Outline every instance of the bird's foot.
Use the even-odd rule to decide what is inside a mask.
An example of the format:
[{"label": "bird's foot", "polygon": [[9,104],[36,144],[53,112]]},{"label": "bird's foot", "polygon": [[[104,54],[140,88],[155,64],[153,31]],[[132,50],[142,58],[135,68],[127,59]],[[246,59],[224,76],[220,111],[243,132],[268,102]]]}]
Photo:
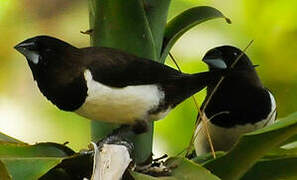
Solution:
[{"label": "bird's foot", "polygon": [[164,176],[169,176],[171,173],[171,169],[165,165],[165,162],[163,160],[168,157],[166,154],[165,155],[159,158],[155,159],[153,159],[151,163],[144,165],[138,165],[135,169],[135,171],[146,174],[157,177]]}]

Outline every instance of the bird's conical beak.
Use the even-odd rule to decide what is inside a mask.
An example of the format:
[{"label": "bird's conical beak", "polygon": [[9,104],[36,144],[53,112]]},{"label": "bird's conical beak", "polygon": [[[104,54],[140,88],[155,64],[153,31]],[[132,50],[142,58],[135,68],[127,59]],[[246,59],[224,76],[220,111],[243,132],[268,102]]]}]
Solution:
[{"label": "bird's conical beak", "polygon": [[28,60],[35,64],[38,64],[39,60],[39,55],[37,51],[36,50],[36,46],[35,42],[29,41],[29,43],[26,39],[26,41],[24,41],[18,44],[14,47],[17,51],[24,55],[27,59]]},{"label": "bird's conical beak", "polygon": [[226,69],[227,67],[227,66],[223,59],[217,58],[204,58],[203,61],[211,68],[222,69]]},{"label": "bird's conical beak", "polygon": [[14,47],[15,49],[21,53],[26,56],[26,54],[31,48],[35,46],[35,43],[33,42],[29,42],[23,41],[25,42],[22,42],[18,44],[15,46]]}]

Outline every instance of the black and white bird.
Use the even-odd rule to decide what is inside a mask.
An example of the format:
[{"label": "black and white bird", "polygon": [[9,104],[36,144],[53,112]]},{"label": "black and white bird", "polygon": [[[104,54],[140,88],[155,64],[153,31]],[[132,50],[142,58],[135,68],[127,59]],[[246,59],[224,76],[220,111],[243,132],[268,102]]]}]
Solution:
[{"label": "black and white bird", "polygon": [[[271,92],[263,86],[258,76],[254,66],[246,54],[236,47],[228,46],[221,46],[209,50],[204,57],[203,60],[208,66],[210,72],[220,69],[230,68],[233,63],[238,59],[232,71],[225,76],[225,78],[213,95],[205,109],[204,114],[209,123],[208,124],[208,129],[215,151],[228,151],[242,134],[256,130],[273,123],[276,117],[276,102]],[[197,155],[210,152],[210,146],[208,142],[206,134],[203,128],[203,123],[199,123],[195,133],[194,147]],[[206,103],[207,100],[214,89],[220,78],[218,76],[216,80],[207,85],[207,95],[202,105],[202,110]]]},{"label": "black and white bird", "polygon": [[74,112],[88,119],[120,124],[133,125],[137,130],[137,125],[142,124],[147,124],[148,121],[158,120],[167,115],[170,110],[190,96],[204,88],[210,82],[223,74],[223,71],[213,71],[194,74],[185,74],[167,66],[147,59],[137,57],[112,48],[97,47],[77,48],[61,40],[47,36],[39,36],[25,40],[14,47],[25,56],[33,74],[34,79],[43,95],[61,110]]}]

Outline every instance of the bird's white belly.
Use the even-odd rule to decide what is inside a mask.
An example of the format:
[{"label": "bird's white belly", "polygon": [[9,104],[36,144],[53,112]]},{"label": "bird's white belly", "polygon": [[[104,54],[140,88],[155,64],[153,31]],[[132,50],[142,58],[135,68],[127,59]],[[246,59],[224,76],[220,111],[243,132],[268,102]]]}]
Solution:
[{"label": "bird's white belly", "polygon": [[[208,129],[215,151],[228,151],[236,142],[241,135],[246,133],[251,132],[264,127],[268,125],[273,124],[275,119],[276,119],[276,105],[275,100],[272,94],[270,92],[271,106],[272,106],[271,111],[265,119],[254,124],[252,124],[238,125],[232,128],[225,128],[217,126],[209,121],[208,125]],[[203,123],[200,123],[196,129],[195,132],[195,136],[194,145],[197,156],[205,153],[210,152],[210,148],[206,133],[205,132],[205,128],[203,128]]]},{"label": "bird's white belly", "polygon": [[147,85],[129,86],[122,88],[116,88],[110,87],[93,80],[91,72],[87,69],[84,74],[87,83],[88,91],[88,95],[84,104],[75,112],[80,115],[90,119],[95,120],[113,123],[126,124],[133,124],[137,120],[150,120],[148,112],[154,108],[158,107],[159,103],[164,99],[164,93],[155,85]]},{"label": "bird's white belly", "polygon": [[[232,128],[225,128],[214,125],[216,124],[208,123],[208,129],[215,151],[228,151],[236,142],[241,135],[261,128],[273,123],[273,121],[268,122],[264,120],[254,124],[238,125]],[[196,154],[199,155],[209,152],[210,152],[210,148],[208,140],[205,131],[202,126],[204,125],[201,122],[195,132],[196,139],[195,139],[194,143]]]}]

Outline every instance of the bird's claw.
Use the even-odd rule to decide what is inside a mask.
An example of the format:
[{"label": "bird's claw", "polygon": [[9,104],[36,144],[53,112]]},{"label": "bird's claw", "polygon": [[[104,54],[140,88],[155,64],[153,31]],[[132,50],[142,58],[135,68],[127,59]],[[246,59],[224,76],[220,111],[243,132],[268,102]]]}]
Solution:
[{"label": "bird's claw", "polygon": [[157,177],[164,176],[169,176],[171,173],[171,169],[165,165],[163,159],[167,157],[167,155],[165,155],[161,157],[153,160],[152,161],[150,164],[144,165],[138,165],[135,169],[135,171],[146,174]]}]

